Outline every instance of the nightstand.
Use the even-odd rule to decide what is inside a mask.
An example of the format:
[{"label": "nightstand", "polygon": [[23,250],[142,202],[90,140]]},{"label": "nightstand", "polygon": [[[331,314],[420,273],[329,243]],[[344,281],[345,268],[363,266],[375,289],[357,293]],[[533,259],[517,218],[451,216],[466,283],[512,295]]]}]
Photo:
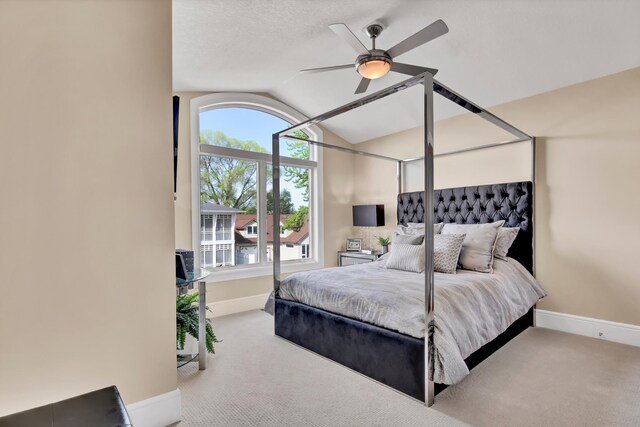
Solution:
[{"label": "nightstand", "polygon": [[373,262],[377,260],[382,254],[378,253],[369,254],[361,252],[349,251],[338,251],[338,266],[345,266],[366,263]]}]

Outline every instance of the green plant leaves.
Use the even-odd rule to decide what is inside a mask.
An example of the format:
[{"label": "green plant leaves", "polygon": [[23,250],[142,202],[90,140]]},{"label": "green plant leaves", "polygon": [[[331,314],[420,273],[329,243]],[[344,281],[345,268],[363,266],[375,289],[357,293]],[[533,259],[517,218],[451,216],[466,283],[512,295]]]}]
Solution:
[{"label": "green plant leaves", "polygon": [[[180,350],[184,349],[187,333],[198,341],[199,323],[199,311],[198,304],[199,294],[196,293],[181,295],[176,296],[176,347]],[[220,342],[215,335],[210,320],[206,318],[205,327],[205,340],[208,353],[215,353],[214,348],[214,343]],[[206,310],[211,311],[207,306]]]}]

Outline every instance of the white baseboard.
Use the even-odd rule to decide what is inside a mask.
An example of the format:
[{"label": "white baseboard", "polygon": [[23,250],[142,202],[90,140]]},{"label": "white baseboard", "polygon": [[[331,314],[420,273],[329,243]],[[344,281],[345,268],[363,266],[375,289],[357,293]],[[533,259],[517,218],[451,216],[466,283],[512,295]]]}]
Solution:
[{"label": "white baseboard", "polygon": [[640,346],[640,326],[614,322],[603,320],[579,316],[536,309],[535,312],[536,326],[585,336],[607,340],[634,346]]},{"label": "white baseboard", "polygon": [[179,388],[170,392],[155,396],[126,406],[129,415],[131,419],[132,424],[137,427],[164,427],[181,421],[181,393]]},{"label": "white baseboard", "polygon": [[270,294],[266,293],[267,294],[262,294],[239,298],[219,301],[208,304],[212,311],[212,317],[218,317],[251,310],[264,308],[264,306]]}]

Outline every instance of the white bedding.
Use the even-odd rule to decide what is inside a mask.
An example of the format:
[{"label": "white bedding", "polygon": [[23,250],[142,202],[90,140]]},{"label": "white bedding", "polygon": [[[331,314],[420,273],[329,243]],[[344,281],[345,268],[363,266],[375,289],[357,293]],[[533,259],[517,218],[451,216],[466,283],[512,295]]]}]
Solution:
[{"label": "white bedding", "polygon": [[[455,274],[435,273],[434,340],[435,344],[434,363],[435,370],[434,381],[446,384],[457,383],[468,374],[464,359],[505,330],[511,324],[526,313],[545,293],[533,277],[515,260],[508,258],[504,260],[495,259],[493,274],[460,270]],[[423,338],[425,334],[424,316],[424,274],[388,269],[384,268],[384,260],[372,263],[295,273],[282,281],[279,296],[284,299],[298,302],[403,333],[418,338]]]}]

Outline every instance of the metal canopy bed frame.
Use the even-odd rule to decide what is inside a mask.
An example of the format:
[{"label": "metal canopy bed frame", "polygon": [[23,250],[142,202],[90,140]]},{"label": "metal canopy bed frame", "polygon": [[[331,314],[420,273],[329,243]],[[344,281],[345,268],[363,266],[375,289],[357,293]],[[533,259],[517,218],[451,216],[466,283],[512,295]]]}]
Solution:
[{"label": "metal canopy bed frame", "polygon": [[[535,138],[520,130],[437,81],[428,70],[392,86],[374,93],[283,130],[272,135],[273,193],[280,194],[280,140],[300,140],[316,146],[395,162],[397,166],[398,194],[398,221],[401,222],[400,197],[419,198],[421,218],[425,224],[435,224],[436,196],[441,199],[446,190],[434,191],[434,157],[443,156],[525,142],[530,142],[531,164],[531,182],[502,184],[499,190],[494,186],[485,191],[506,191],[507,187],[528,197],[523,211],[517,213],[518,217],[524,215],[530,224],[527,235],[528,254],[521,263],[535,276],[535,242],[533,230],[533,205],[535,190]],[[447,386],[433,382],[434,293],[433,234],[427,227],[424,240],[426,245],[425,268],[425,339],[419,339],[312,307],[278,298],[278,291],[281,283],[280,234],[274,222],[273,263],[273,287],[275,297],[274,320],[276,335],[337,362],[423,402],[430,407],[436,394]],[[424,156],[419,158],[399,159],[300,138],[290,135],[295,131],[300,130],[420,84],[424,86]],[[434,92],[512,134],[516,139],[438,154],[434,156],[433,119],[433,102]],[[534,325],[533,307],[529,312],[516,321],[503,333],[464,360],[471,369],[525,329]],[[424,161],[424,193],[403,193],[403,169],[407,162]],[[365,347],[367,351],[336,350],[368,338],[375,337],[375,354],[370,354],[372,347]],[[478,193],[478,186],[450,190],[466,199],[466,192]],[[395,364],[392,374],[375,372],[386,364]],[[279,197],[274,198],[273,216],[280,217]],[[329,341],[325,345],[321,340]]]}]

